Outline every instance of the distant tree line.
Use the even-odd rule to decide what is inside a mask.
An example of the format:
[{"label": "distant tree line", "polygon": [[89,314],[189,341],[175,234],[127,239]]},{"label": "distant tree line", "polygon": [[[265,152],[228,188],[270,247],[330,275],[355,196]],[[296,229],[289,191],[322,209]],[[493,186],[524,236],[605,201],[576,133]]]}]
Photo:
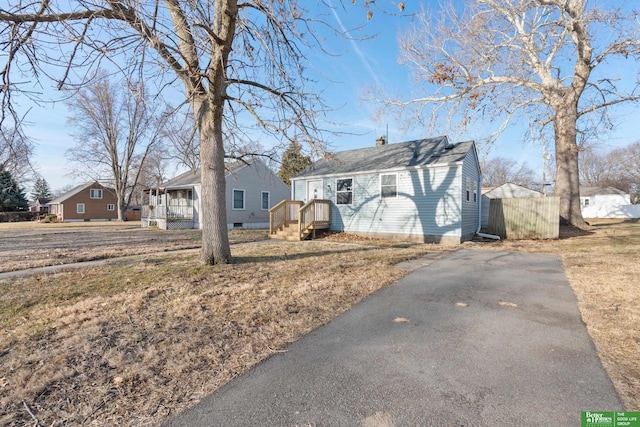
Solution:
[{"label": "distant tree line", "polygon": [[502,157],[497,157],[485,160],[481,162],[481,168],[483,181],[482,182],[483,187],[497,187],[506,183],[512,183],[534,190],[541,190],[541,184],[532,168],[525,162],[520,163],[513,159]]}]

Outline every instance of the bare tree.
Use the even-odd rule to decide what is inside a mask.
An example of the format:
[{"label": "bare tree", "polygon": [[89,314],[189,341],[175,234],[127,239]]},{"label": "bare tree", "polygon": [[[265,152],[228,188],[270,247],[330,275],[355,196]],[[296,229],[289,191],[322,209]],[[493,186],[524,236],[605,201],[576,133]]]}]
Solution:
[{"label": "bare tree", "polygon": [[177,160],[178,164],[193,170],[197,169],[200,165],[200,157],[199,159],[200,148],[199,137],[193,113],[190,111],[185,114],[181,112],[177,112],[173,114],[167,114],[167,122],[163,132],[163,137],[169,142],[168,157]]},{"label": "bare tree", "polygon": [[167,170],[171,164],[172,159],[165,144],[159,144],[147,156],[144,163],[139,167],[143,168],[140,171],[136,170],[138,177],[138,181],[131,191],[131,197],[129,201],[130,205],[140,205],[144,203],[145,198],[142,193],[146,189],[158,186],[168,179],[168,174]]},{"label": "bare tree", "polygon": [[580,146],[579,157],[579,165],[580,181],[581,185],[585,185],[594,186],[601,185],[610,180],[612,171],[609,155],[599,145],[592,143],[585,143]]},{"label": "bare tree", "polygon": [[31,164],[31,159],[33,152],[33,142],[20,132],[18,128],[10,128],[0,127],[0,165],[3,165],[5,171],[11,174],[12,177],[18,181],[24,181],[32,171]]},{"label": "bare tree", "polygon": [[[424,11],[418,15],[416,25],[400,38],[401,60],[412,68],[418,94],[410,100],[387,100],[389,106],[400,108],[407,120],[424,119],[436,120],[445,113],[448,123],[457,123],[464,127],[476,123],[497,123],[494,136],[503,131],[513,120],[528,120],[537,137],[543,138],[545,133],[552,133],[555,140],[556,174],[555,192],[561,199],[560,216],[576,226],[584,225],[579,203],[579,176],[577,135],[585,126],[608,122],[607,110],[616,104],[640,99],[637,93],[638,83],[632,80],[630,89],[617,80],[620,68],[607,68],[607,61],[629,59],[629,66],[636,66],[640,57],[640,41],[637,36],[638,24],[636,13],[611,6],[610,2],[590,2],[586,0],[474,0],[463,3],[449,0],[437,14]],[[599,120],[587,119],[590,113],[600,114]]]},{"label": "bare tree", "polygon": [[161,129],[158,118],[154,114],[153,106],[149,105],[143,84],[121,84],[112,82],[103,72],[92,84],[78,92],[68,104],[71,116],[68,121],[75,129],[76,146],[67,151],[67,157],[77,165],[74,175],[88,177],[93,180],[110,182],[114,188],[117,199],[118,211],[118,221],[125,220],[125,212],[132,196],[132,190],[136,186],[148,155],[160,142],[159,136]]},{"label": "bare tree", "polygon": [[532,189],[536,186],[536,179],[534,171],[524,162],[519,163],[515,160],[502,157],[496,157],[482,162],[481,168],[483,179],[483,186],[492,187],[496,187],[506,183],[511,183],[523,186]]},{"label": "bare tree", "polygon": [[632,203],[636,204],[640,204],[640,140],[626,147],[614,149],[609,155],[610,163],[613,169],[617,171],[620,178],[623,184],[618,187],[630,193]]},{"label": "bare tree", "polygon": [[[131,67],[142,64],[138,71],[161,86],[169,85],[174,80],[181,85],[181,90],[194,115],[199,138],[202,176],[202,241],[201,260],[208,264],[229,262],[231,258],[227,229],[225,194],[225,147],[232,158],[245,155],[238,142],[241,137],[251,137],[258,129],[281,140],[308,143],[319,149],[323,141],[317,119],[324,107],[305,74],[306,54],[312,50],[322,51],[321,36],[316,30],[321,27],[325,35],[333,29],[322,14],[315,15],[304,8],[309,3],[295,0],[264,1],[210,0],[113,0],[53,2],[48,0],[16,0],[9,6],[0,6],[0,20],[8,24],[0,32],[4,38],[0,46],[8,52],[5,66],[0,72],[5,89],[20,90],[11,79],[17,75],[15,68],[26,67],[35,75],[52,76],[60,86],[66,85],[74,75],[83,77],[78,85],[91,79],[91,71],[100,61],[110,60],[132,73]],[[327,4],[322,1],[318,3],[318,11],[329,12]],[[4,97],[3,106],[9,105],[12,100]],[[250,119],[255,129],[245,128]],[[236,139],[225,142],[225,135]]]}]

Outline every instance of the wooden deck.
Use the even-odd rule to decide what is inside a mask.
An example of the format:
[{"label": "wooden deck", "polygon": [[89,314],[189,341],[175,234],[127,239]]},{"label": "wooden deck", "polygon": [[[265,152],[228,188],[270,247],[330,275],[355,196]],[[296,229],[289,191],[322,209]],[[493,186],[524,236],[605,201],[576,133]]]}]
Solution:
[{"label": "wooden deck", "polygon": [[314,199],[305,204],[301,201],[289,200],[282,201],[270,210],[270,225],[269,234],[271,238],[299,241],[315,237],[316,230],[329,229],[330,225],[330,200]]}]

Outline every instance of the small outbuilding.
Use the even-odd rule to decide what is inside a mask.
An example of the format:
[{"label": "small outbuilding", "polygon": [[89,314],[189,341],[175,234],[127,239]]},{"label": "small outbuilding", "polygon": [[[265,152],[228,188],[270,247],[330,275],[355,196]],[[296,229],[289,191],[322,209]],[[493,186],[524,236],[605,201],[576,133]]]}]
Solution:
[{"label": "small outbuilding", "polygon": [[597,187],[585,186],[580,188],[580,202],[582,214],[584,218],[640,218],[640,205],[631,205],[630,194],[616,188],[610,187]]},{"label": "small outbuilding", "polygon": [[485,188],[482,189],[482,218],[481,220],[483,229],[488,226],[490,203],[491,199],[529,198],[543,197],[542,193],[514,183],[506,183],[497,187]]}]

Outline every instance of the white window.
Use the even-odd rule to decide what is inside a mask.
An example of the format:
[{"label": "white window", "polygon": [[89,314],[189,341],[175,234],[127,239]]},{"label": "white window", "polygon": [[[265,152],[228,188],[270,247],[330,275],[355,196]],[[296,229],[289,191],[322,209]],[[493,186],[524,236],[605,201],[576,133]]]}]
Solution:
[{"label": "white window", "polygon": [[90,189],[90,198],[93,199],[102,199],[103,195],[102,189]]},{"label": "white window", "polygon": [[472,182],[473,188],[473,202],[476,203],[477,203],[477,188],[478,186],[476,181],[474,181]]},{"label": "white window", "polygon": [[270,194],[268,191],[265,191],[261,192],[261,209],[264,210],[269,210],[270,206]]},{"label": "white window", "polygon": [[232,210],[244,210],[245,208],[245,190],[238,190],[234,189],[233,192]]},{"label": "white window", "polygon": [[76,210],[77,214],[84,214],[85,212],[85,204],[83,203],[77,203],[77,208]]},{"label": "white window", "polygon": [[114,211],[115,209],[115,204],[107,204],[107,210],[110,211]]},{"label": "white window", "polygon": [[336,184],[336,205],[349,205],[353,204],[353,178],[348,178],[344,179],[337,179]]},{"label": "white window", "polygon": [[465,187],[466,201],[470,201],[470,194],[471,180],[469,177],[465,177],[464,180]]},{"label": "white window", "polygon": [[397,198],[397,174],[380,174],[380,193],[382,198]]}]

